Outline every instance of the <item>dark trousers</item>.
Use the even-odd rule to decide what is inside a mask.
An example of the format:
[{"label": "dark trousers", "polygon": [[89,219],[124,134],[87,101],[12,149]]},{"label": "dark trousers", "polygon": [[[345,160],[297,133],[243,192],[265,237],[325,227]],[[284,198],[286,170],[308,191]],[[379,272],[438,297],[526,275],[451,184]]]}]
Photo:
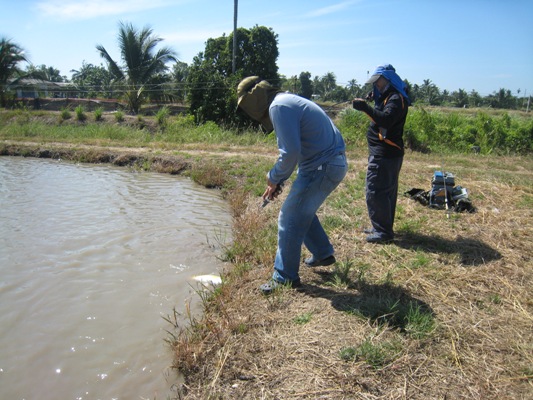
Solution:
[{"label": "dark trousers", "polygon": [[366,178],[366,199],[369,217],[376,234],[384,238],[391,239],[394,237],[393,226],[397,199],[399,175],[404,157],[390,158],[385,158],[378,156],[369,156],[367,173]]}]

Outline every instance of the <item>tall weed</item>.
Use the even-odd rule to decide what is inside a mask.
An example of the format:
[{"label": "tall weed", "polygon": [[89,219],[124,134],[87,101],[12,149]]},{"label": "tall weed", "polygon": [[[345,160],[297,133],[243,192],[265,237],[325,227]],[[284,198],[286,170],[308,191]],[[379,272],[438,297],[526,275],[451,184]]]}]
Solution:
[{"label": "tall weed", "polygon": [[164,127],[167,125],[168,119],[170,115],[170,110],[168,106],[163,106],[163,107],[159,109],[155,116],[157,123],[160,127]]},{"label": "tall weed", "polygon": [[[467,153],[472,152],[474,148],[483,154],[507,154],[511,153],[520,154],[530,153],[533,149],[533,119],[526,116],[509,115],[509,113],[489,114],[484,111],[469,112],[428,110],[422,107],[415,106],[410,108],[404,130],[404,137],[405,147],[414,151],[448,153]],[[339,114],[339,120],[337,124],[345,135],[348,144],[352,144],[364,137],[369,123],[368,118],[361,119],[364,114],[353,110],[345,110]]]},{"label": "tall weed", "polygon": [[336,125],[342,133],[347,145],[358,145],[366,143],[366,133],[370,120],[364,113],[348,108],[346,108],[340,112],[336,121]]},{"label": "tall weed", "polygon": [[103,108],[101,107],[99,107],[95,109],[94,112],[95,121],[101,121],[103,118]]},{"label": "tall weed", "polygon": [[60,122],[67,120],[71,118],[71,113],[69,109],[67,108],[65,108],[60,111],[60,115],[59,118]]},{"label": "tall weed", "polygon": [[85,114],[83,106],[80,103],[75,109],[76,119],[81,122],[85,121],[87,118]]}]

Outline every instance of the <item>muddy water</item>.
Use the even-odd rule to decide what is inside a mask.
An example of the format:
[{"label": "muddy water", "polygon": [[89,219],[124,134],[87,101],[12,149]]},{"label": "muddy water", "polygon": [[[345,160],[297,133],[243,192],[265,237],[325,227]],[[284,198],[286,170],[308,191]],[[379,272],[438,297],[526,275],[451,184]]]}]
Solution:
[{"label": "muddy water", "polygon": [[217,192],[202,188],[182,177],[158,174],[133,172],[127,169],[95,165],[78,165],[52,160],[0,157],[0,399],[163,399],[172,394],[170,388],[175,381],[175,373],[168,368],[172,361],[172,355],[164,340],[170,325],[162,319],[175,309],[183,314],[186,302],[199,299],[194,290],[199,287],[193,276],[215,273],[223,266],[217,258],[222,252],[222,245],[229,243],[230,225],[229,209]]}]

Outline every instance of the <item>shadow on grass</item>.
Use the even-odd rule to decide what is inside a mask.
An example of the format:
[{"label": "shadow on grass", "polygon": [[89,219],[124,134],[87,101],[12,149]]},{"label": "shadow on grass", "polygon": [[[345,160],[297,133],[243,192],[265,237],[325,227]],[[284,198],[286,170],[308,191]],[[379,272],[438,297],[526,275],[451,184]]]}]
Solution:
[{"label": "shadow on grass", "polygon": [[[369,284],[365,282],[354,282],[350,287],[350,292],[335,290],[337,289],[311,284],[304,284],[301,291],[310,296],[328,299],[336,310],[362,317],[380,325],[384,324],[408,333],[412,330],[414,321],[422,319],[433,321],[435,317],[434,312],[430,306],[424,302],[411,296],[405,289],[388,283],[382,284]],[[331,281],[332,272],[316,271],[321,277],[324,282]]]},{"label": "shadow on grass", "polygon": [[434,253],[455,254],[459,254],[461,258],[461,264],[468,266],[472,266],[481,265],[491,261],[497,260],[502,258],[501,253],[482,242],[478,240],[459,236],[455,240],[451,240],[435,235],[430,236],[413,233],[402,233],[398,233],[394,242],[398,247]]}]

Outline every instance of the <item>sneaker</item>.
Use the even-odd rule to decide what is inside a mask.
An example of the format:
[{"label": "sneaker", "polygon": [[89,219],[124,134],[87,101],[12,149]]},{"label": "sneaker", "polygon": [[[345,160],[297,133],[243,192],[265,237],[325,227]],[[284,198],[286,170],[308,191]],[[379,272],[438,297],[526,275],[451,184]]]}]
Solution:
[{"label": "sneaker", "polygon": [[294,288],[301,287],[301,283],[299,279],[295,281],[292,281],[280,282],[276,280],[272,279],[267,282],[268,283],[262,284],[259,288],[263,295],[268,295],[272,293],[277,289],[281,287],[285,287]]},{"label": "sneaker", "polygon": [[326,266],[333,265],[336,261],[335,257],[332,255],[328,257],[321,260],[316,260],[313,256],[308,258],[304,260],[304,264],[309,267]]},{"label": "sneaker", "polygon": [[374,234],[371,234],[366,237],[366,241],[369,243],[384,244],[393,242],[393,238],[388,236],[384,236],[377,233],[372,233]]},{"label": "sneaker", "polygon": [[363,229],[363,233],[368,234],[372,234],[376,232],[376,231],[373,227],[371,228],[367,228]]}]

